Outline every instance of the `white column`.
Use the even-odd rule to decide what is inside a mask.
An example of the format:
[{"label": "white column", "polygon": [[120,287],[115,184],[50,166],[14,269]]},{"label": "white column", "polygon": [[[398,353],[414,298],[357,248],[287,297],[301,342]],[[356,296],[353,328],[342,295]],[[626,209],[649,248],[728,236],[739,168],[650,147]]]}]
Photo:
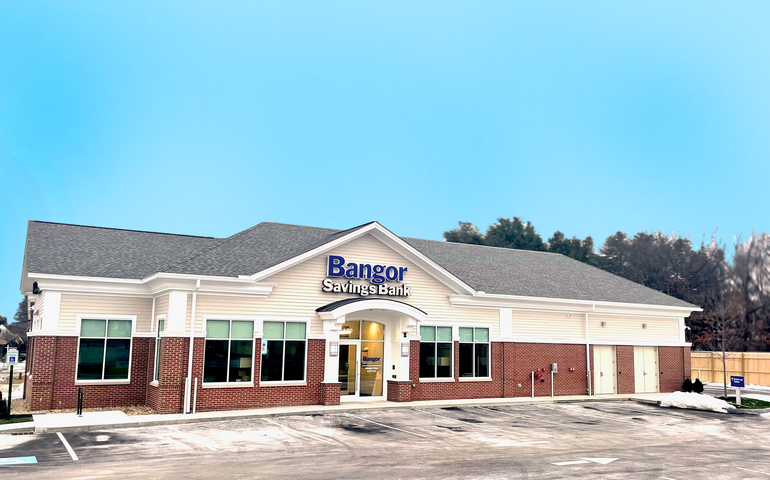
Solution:
[{"label": "white column", "polygon": [[513,338],[512,323],[512,309],[502,308],[499,311],[499,336],[501,340],[509,340]]},{"label": "white column", "polygon": [[[402,344],[406,343],[410,349],[411,340],[409,331],[411,330],[410,326],[414,321],[410,322],[411,318],[406,318],[400,322],[399,334],[398,357],[397,367],[398,371],[397,376],[397,380],[402,381],[406,381],[410,380],[410,359],[411,355],[419,355],[419,352],[410,352],[410,356],[402,356],[401,353]],[[408,332],[405,339],[403,332]]]},{"label": "white column", "polygon": [[53,332],[58,331],[59,325],[59,319],[61,299],[61,293],[45,292],[43,315],[40,329],[45,332]]},{"label": "white column", "polygon": [[186,329],[187,305],[187,298],[188,294],[186,292],[172,291],[169,295],[169,302],[168,313],[166,318],[165,327],[166,332],[171,333],[185,333]]},{"label": "white column", "polygon": [[[336,320],[324,320],[324,333],[326,338],[325,347],[324,370],[324,383],[339,383],[339,340],[340,338],[339,329],[344,322],[344,316]],[[337,342],[338,346],[337,351],[338,356],[330,357],[330,346],[331,342]]]}]

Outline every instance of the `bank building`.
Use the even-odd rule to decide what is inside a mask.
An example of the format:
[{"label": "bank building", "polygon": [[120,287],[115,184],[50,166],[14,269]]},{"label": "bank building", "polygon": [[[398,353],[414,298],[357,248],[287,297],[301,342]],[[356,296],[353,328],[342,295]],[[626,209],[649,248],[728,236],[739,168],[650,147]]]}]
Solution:
[{"label": "bank building", "polygon": [[690,371],[690,344],[686,342],[684,319],[699,307],[558,254],[399,237],[376,222],[341,230],[264,222],[224,239],[32,221],[28,225],[21,282],[32,316],[23,396],[33,410],[75,408],[82,386],[85,408],[146,405],[161,413],[184,413],[294,405],[327,405],[374,400],[400,402],[427,400],[621,394],[677,391]]}]

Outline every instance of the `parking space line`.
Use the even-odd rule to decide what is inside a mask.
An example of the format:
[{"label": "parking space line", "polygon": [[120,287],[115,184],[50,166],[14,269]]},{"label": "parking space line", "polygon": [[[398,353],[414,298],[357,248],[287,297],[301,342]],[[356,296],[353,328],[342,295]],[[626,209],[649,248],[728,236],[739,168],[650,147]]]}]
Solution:
[{"label": "parking space line", "polygon": [[424,438],[428,438],[424,435],[418,434],[387,425],[376,422],[360,417],[348,413],[344,413],[344,415],[362,420],[368,422],[381,426],[395,430],[413,435]]},{"label": "parking space line", "polygon": [[770,473],[761,471],[753,470],[740,467],[736,467],[736,468],[747,471],[764,474],[765,475],[770,475]]},{"label": "parking space line", "polygon": [[463,423],[482,428],[490,429],[499,431],[504,433],[511,434],[513,433],[498,428],[492,427],[485,425],[452,418],[430,412],[425,411],[418,409],[414,409],[414,411],[420,412],[447,419],[458,422]]},{"label": "parking space line", "polygon": [[569,413],[586,416],[611,420],[626,423],[637,425],[642,425],[639,423],[625,420],[615,419],[616,418],[587,414],[578,412],[574,412],[570,410],[554,408],[546,405],[545,407],[560,412]]},{"label": "parking space line", "polygon": [[56,432],[59,438],[67,450],[71,457],[73,461],[77,461],[79,460],[77,456],[74,451],[61,432]]},{"label": "parking space line", "polygon": [[189,435],[175,427],[171,426],[169,428],[179,433],[185,437],[183,438],[185,438],[190,441],[206,448],[212,451],[218,451],[217,449],[207,444],[197,440],[189,436]]},{"label": "parking space line", "polygon": [[568,427],[573,428],[578,428],[574,425],[570,425],[553,422],[546,421],[537,419],[533,417],[525,415],[517,415],[505,412],[484,407],[477,407],[492,412],[519,418],[529,419],[533,421],[546,423],[555,425]]},{"label": "parking space line", "polygon": [[610,408],[623,410],[637,413],[650,415],[661,416],[678,419],[682,419],[689,420],[689,418],[684,416],[678,416],[665,414],[654,412],[649,412],[644,410],[634,409],[630,408],[611,405],[603,405]]},{"label": "parking space line", "polygon": [[266,418],[263,418],[263,420],[300,435],[302,435],[315,440],[328,444],[335,444],[330,441],[314,435],[296,430]]}]

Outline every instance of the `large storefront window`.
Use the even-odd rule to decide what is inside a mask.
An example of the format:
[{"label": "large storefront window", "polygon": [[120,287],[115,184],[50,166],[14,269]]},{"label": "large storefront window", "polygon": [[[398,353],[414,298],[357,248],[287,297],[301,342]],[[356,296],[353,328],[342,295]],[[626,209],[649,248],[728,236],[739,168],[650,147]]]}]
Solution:
[{"label": "large storefront window", "polygon": [[420,347],[420,361],[419,374],[420,378],[452,378],[452,327],[421,326],[420,331],[421,340]]},{"label": "large storefront window", "polygon": [[131,351],[132,320],[82,319],[81,324],[78,355],[77,380],[127,380],[129,376],[129,370]]},{"label": "large storefront window", "polygon": [[260,378],[262,382],[285,381],[305,381],[306,335],[306,322],[281,322],[265,321],[263,325],[263,340],[261,370]]},{"label": "large storefront window", "polygon": [[206,340],[205,344],[203,381],[209,383],[236,382],[252,382],[254,339],[254,321],[218,320],[206,320]]},{"label": "large storefront window", "polygon": [[490,352],[489,335],[489,328],[484,328],[459,327],[460,338],[459,351],[459,373],[460,377],[489,377]]}]

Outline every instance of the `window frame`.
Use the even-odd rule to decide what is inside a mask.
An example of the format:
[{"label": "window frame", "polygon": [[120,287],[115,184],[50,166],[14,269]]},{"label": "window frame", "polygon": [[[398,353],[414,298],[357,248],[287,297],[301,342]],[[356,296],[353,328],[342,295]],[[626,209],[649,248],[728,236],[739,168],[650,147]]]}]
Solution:
[{"label": "window frame", "polygon": [[[75,369],[75,385],[125,385],[131,383],[131,375],[133,359],[133,342],[137,324],[137,315],[93,314],[76,314],[76,331],[78,335],[77,339]],[[126,379],[90,379],[78,380],[77,378],[80,356],[80,341],[82,338],[91,339],[103,338],[105,342],[104,351],[106,356],[106,344],[107,340],[106,331],[104,337],[81,337],[82,320],[105,320],[105,330],[109,320],[131,320],[131,334],[128,338],[130,342],[129,347],[128,374]],[[102,362],[102,377],[104,376],[105,362],[104,356]],[[110,337],[113,338],[127,338],[125,337]]]},{"label": "window frame", "polygon": [[[204,346],[203,349],[203,361],[201,373],[201,384],[202,388],[217,388],[240,387],[254,387],[255,383],[254,379],[256,352],[255,347],[256,335],[258,331],[258,319],[252,316],[224,315],[205,315],[202,317]],[[232,321],[253,321],[252,344],[251,380],[247,382],[235,382],[231,381],[221,382],[206,382],[204,374],[206,366],[206,360],[205,356],[206,348],[206,342],[207,323],[209,320],[214,321],[229,321],[230,323],[228,330],[228,346],[227,375],[229,380],[230,359],[232,336]],[[211,339],[214,340],[225,340],[223,339]],[[234,339],[243,341],[244,339]]]},{"label": "window frame", "polygon": [[[436,376],[432,377],[424,377],[420,376],[419,367],[419,357],[420,353],[418,350],[418,378],[421,383],[442,382],[455,382],[455,327],[450,324],[428,324],[422,323],[417,326],[420,339],[420,345],[430,343],[434,344],[434,358],[438,358],[437,353],[438,343],[448,343],[451,345],[450,370],[450,375],[446,377],[440,377]],[[437,340],[437,329],[435,332],[434,341],[425,341],[422,339],[421,330],[422,327],[432,327],[436,329],[441,327],[446,328],[450,328],[450,341],[441,341]],[[434,365],[434,375],[437,371],[438,365]]]},{"label": "window frame", "polygon": [[[155,351],[153,367],[153,379],[150,384],[156,386],[159,384],[160,370],[160,349],[162,340],[161,333],[166,331],[166,314],[161,315],[157,315],[155,321],[154,328],[155,326]],[[164,328],[160,330],[160,322],[164,321]]]},{"label": "window frame", "polygon": [[[490,325],[463,324],[457,326],[458,350],[458,361],[462,352],[461,344],[469,344],[473,345],[473,359],[472,363],[473,369],[473,376],[468,377],[460,376],[458,371],[458,379],[461,381],[487,381],[492,379],[492,329]],[[475,353],[477,344],[487,345],[487,361],[488,375],[486,376],[476,376],[476,370]],[[473,341],[469,342],[460,340],[460,328],[473,328]],[[487,329],[487,336],[488,340],[485,342],[477,342],[475,329]]]},{"label": "window frame", "polygon": [[[302,380],[295,380],[265,381],[261,380],[262,376],[263,363],[260,343],[260,361],[259,386],[307,386],[307,380],[308,358],[311,322],[309,318],[301,317],[259,317],[259,324],[260,329],[258,338],[262,341],[283,341],[282,362],[282,379],[285,375],[286,330],[286,323],[301,323],[305,324],[305,338],[302,340],[305,344],[303,378]],[[264,322],[279,322],[284,323],[283,334],[283,339],[264,339]],[[296,339],[289,339],[289,341],[299,341]]]}]

